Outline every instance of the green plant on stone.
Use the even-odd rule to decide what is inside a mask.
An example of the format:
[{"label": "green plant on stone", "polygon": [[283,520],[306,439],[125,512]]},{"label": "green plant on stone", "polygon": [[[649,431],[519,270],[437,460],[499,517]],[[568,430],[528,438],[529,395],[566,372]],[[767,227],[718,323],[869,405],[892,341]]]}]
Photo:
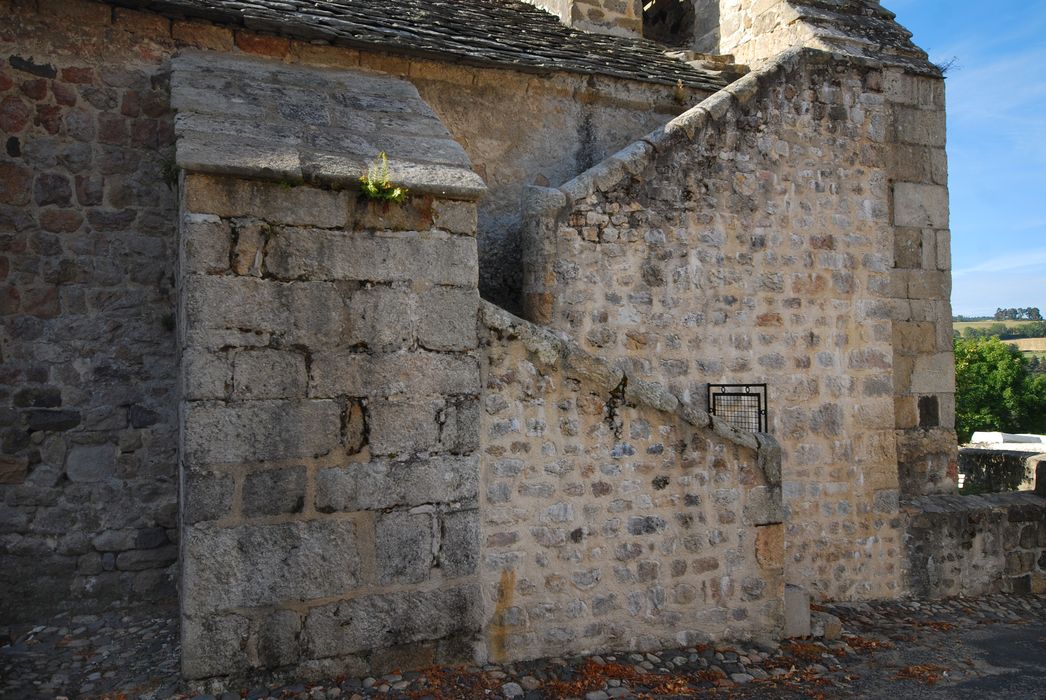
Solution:
[{"label": "green plant on stone", "polygon": [[387,155],[383,150],[368,168],[367,173],[360,177],[361,189],[363,195],[370,200],[388,203],[403,203],[408,193],[407,188],[395,185],[390,181]]}]

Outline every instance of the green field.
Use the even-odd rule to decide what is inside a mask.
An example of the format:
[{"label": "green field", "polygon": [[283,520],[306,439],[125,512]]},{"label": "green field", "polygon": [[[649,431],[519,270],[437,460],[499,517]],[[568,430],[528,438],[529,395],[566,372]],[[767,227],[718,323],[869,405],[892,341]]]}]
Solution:
[{"label": "green field", "polygon": [[1037,323],[1034,321],[1016,321],[1012,320],[1000,321],[988,320],[990,321],[979,321],[953,322],[953,329],[961,333],[966,328],[986,329],[997,324],[1003,324],[1009,327],[1018,327],[1026,325],[1030,323]]},{"label": "green field", "polygon": [[[995,326],[1003,325],[1014,331],[1030,323],[1042,324],[1042,321],[1023,321],[1009,320],[1001,321],[990,320],[986,321],[973,321],[953,322],[953,330],[961,336],[966,329],[976,329],[982,331],[990,331]],[[1029,359],[1035,357],[1041,362],[1046,361],[1046,338],[1042,337],[1018,338],[1005,339],[1001,341],[1010,344],[1021,350],[1025,357]]]}]

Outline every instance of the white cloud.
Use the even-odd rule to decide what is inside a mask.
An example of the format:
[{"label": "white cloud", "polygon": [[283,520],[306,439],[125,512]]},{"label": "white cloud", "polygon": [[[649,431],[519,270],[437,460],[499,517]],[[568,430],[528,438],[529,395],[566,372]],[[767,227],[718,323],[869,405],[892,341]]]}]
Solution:
[{"label": "white cloud", "polygon": [[952,275],[956,277],[978,273],[1018,272],[1023,271],[1038,272],[1046,277],[1046,248],[1040,248],[1002,255],[987,259],[971,267],[954,270]]}]

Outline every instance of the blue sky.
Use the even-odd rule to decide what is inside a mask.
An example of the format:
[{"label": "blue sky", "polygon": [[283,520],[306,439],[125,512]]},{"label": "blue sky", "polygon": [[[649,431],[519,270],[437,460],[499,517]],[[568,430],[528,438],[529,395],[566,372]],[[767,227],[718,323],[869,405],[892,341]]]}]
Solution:
[{"label": "blue sky", "polygon": [[882,0],[882,4],[897,14],[899,21],[914,33],[914,40],[937,64],[955,58],[956,64],[947,75],[947,94],[953,271],[953,314],[991,315],[997,307],[1039,306],[1046,313],[1046,0],[995,0],[989,3],[971,0]]}]

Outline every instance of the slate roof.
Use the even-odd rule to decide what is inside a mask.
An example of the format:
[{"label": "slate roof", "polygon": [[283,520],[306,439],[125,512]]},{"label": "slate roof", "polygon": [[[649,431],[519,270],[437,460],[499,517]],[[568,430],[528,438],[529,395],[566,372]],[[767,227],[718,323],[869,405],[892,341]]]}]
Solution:
[{"label": "slate roof", "polygon": [[846,53],[855,53],[872,58],[901,64],[917,72],[940,75],[940,70],[928,60],[928,55],[911,41],[912,33],[896,21],[896,15],[879,4],[879,0],[788,0],[804,22],[813,26],[815,33],[828,44]]},{"label": "slate roof", "polygon": [[681,81],[688,86],[715,91],[726,85],[723,78],[663,55],[664,47],[648,40],[604,36],[577,31],[562,25],[557,17],[520,0],[338,0],[316,1],[292,0],[106,0],[111,4],[150,10],[167,16],[197,18],[308,41],[321,40],[336,45],[383,50],[481,65],[493,65],[535,72],[562,71],[609,76],[671,85]]},{"label": "slate roof", "polygon": [[184,51],[171,61],[171,103],[175,110],[176,164],[188,171],[352,187],[381,150],[387,153],[391,180],[411,190],[459,199],[478,199],[487,191],[482,179],[473,171],[469,158],[410,81],[375,71],[318,68],[241,55]]}]

